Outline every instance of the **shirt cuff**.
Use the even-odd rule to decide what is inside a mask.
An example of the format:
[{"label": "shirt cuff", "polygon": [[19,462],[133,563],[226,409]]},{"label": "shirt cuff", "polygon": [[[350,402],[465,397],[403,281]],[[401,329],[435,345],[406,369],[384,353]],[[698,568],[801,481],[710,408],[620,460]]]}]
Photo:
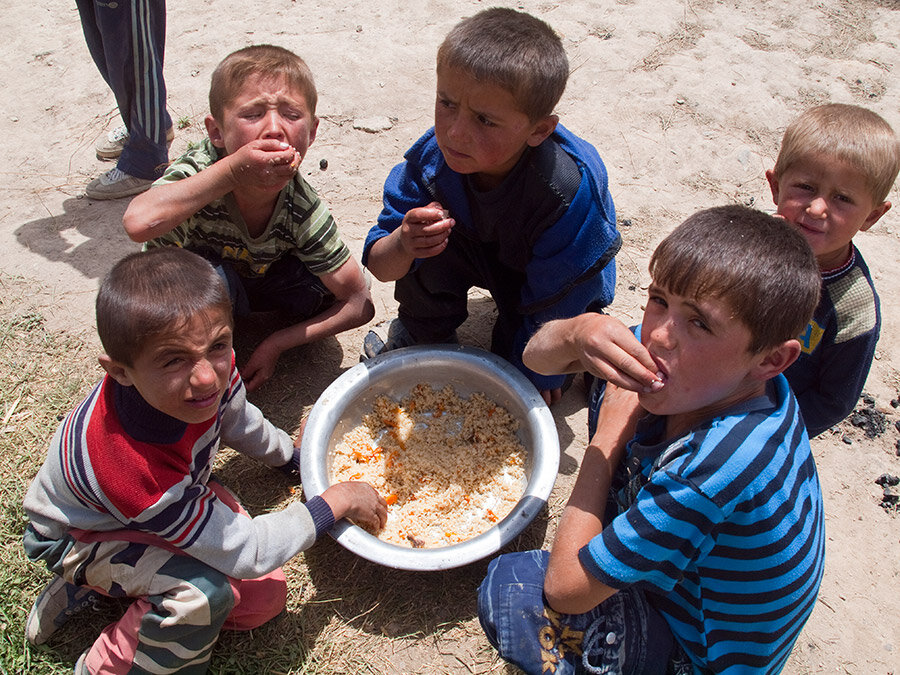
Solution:
[{"label": "shirt cuff", "polygon": [[317,495],[307,501],[306,505],[314,522],[317,538],[323,533],[329,531],[333,526],[335,522],[335,518],[330,506],[321,496]]}]

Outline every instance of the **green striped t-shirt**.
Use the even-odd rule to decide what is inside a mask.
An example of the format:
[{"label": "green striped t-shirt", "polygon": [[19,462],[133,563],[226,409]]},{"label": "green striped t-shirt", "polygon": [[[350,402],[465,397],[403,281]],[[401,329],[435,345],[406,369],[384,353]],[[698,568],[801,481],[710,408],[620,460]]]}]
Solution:
[{"label": "green striped t-shirt", "polygon": [[[173,245],[196,251],[208,251],[233,264],[240,275],[250,278],[264,275],[270,265],[286,254],[295,255],[317,276],[335,271],[350,258],[350,251],[340,237],[333,218],[312,187],[298,173],[282,190],[277,204],[266,228],[260,236],[252,238],[231,192],[211,202],[166,234],[147,242],[146,248]],[[194,175],[224,156],[207,138],[171,164],[154,186],[167,184]]]}]

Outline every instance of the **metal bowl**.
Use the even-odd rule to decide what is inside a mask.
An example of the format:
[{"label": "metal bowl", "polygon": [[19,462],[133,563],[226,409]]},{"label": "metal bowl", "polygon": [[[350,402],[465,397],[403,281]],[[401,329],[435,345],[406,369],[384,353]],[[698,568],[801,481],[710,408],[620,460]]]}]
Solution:
[{"label": "metal bowl", "polygon": [[301,472],[303,488],[307,498],[320,494],[330,485],[330,470],[333,449],[345,433],[360,423],[363,415],[372,411],[376,396],[387,395],[395,399],[403,397],[417,384],[427,382],[437,390],[450,383],[460,396],[481,392],[519,420],[518,437],[527,451],[525,469],[527,484],[522,498],[505,518],[477,537],[447,547],[411,549],[385,542],[346,520],[338,521],[330,533],[342,546],[368,560],[397,569],[424,571],[448,569],[471,563],[496,552],[520,533],[534,518],[546,502],[557,476],[559,460],[559,441],[552,415],[539,393],[523,374],[503,359],[483,350],[457,346],[419,346],[395,350],[360,363],[342,374],[320,395],[307,420],[301,444]]}]

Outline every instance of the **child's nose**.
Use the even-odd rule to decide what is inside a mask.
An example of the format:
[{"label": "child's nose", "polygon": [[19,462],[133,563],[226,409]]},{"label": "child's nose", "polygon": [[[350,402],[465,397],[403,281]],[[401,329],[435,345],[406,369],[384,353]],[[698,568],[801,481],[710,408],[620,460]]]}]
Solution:
[{"label": "child's nose", "polygon": [[198,387],[208,387],[215,383],[217,375],[213,365],[208,359],[200,359],[195,365],[192,371],[191,378],[191,385]]},{"label": "child's nose", "polygon": [[457,141],[465,137],[465,124],[461,115],[456,115],[447,127],[447,135],[450,140]]},{"label": "child's nose", "polygon": [[654,346],[666,350],[670,350],[676,345],[674,320],[670,319],[666,319],[656,324],[650,332],[650,343]]},{"label": "child's nose", "polygon": [[285,136],[281,123],[281,118],[276,110],[270,110],[265,117],[265,124],[263,130],[263,138],[279,140],[283,140]]},{"label": "child's nose", "polygon": [[827,210],[827,201],[822,197],[816,197],[811,200],[807,210],[812,216],[821,216],[825,214]]}]

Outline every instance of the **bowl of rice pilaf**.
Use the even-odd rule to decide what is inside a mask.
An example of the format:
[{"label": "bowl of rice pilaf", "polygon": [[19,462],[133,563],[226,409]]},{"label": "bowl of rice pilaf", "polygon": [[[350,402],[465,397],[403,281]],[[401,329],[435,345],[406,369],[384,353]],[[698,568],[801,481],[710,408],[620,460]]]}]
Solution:
[{"label": "bowl of rice pilaf", "polygon": [[397,569],[429,572],[463,566],[495,553],[524,530],[546,504],[559,470],[559,441],[553,417],[536,388],[510,363],[484,350],[458,346],[419,346],[395,350],[360,363],[342,374],[319,397],[306,422],[301,445],[301,480],[307,500],[344,479],[370,482],[388,502],[388,522],[380,532],[369,532],[344,519],[336,524],[330,533],[342,546],[367,560]]}]

